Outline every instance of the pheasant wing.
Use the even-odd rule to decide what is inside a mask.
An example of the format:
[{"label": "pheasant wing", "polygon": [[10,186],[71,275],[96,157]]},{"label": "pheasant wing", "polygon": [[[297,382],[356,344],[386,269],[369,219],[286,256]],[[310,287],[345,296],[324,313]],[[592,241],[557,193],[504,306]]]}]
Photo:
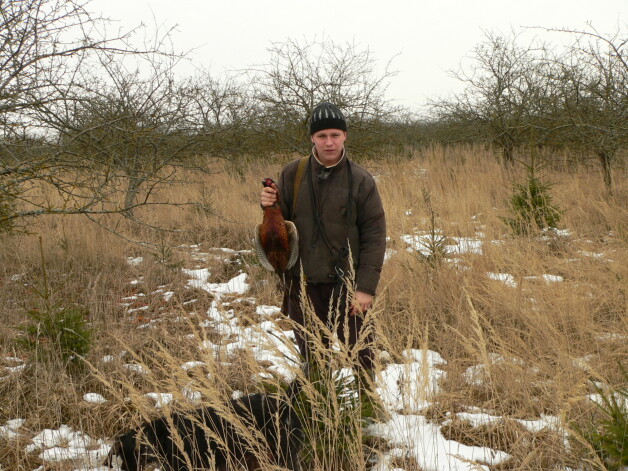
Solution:
[{"label": "pheasant wing", "polygon": [[255,228],[254,234],[255,240],[255,251],[257,255],[261,265],[266,269],[273,272],[275,271],[274,267],[271,265],[267,257],[264,249],[262,245],[260,235],[260,231],[262,224],[258,224]]},{"label": "pheasant wing", "polygon": [[295,225],[290,221],[286,221],[285,223],[289,238],[290,254],[286,268],[288,270],[294,266],[298,258],[299,247],[298,238],[298,232]]}]

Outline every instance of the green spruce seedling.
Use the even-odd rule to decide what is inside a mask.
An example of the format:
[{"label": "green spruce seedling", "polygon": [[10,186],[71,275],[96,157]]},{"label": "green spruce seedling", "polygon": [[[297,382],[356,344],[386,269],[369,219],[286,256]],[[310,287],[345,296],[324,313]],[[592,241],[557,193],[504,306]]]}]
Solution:
[{"label": "green spruce seedling", "polygon": [[620,471],[628,469],[628,371],[620,365],[624,381],[624,387],[605,389],[595,383],[591,382],[600,399],[596,404],[602,416],[582,434],[609,471]]},{"label": "green spruce seedling", "polygon": [[92,337],[92,332],[87,323],[88,310],[81,306],[64,306],[53,301],[53,295],[48,278],[41,236],[39,240],[41,254],[42,276],[41,288],[33,285],[32,289],[39,299],[38,305],[27,310],[28,323],[18,328],[25,334],[17,341],[32,352],[35,362],[48,362],[60,360],[66,365],[76,366],[81,364],[82,360],[90,350]]},{"label": "green spruce seedling", "polygon": [[534,162],[530,165],[526,165],[527,171],[526,180],[522,183],[515,183],[513,193],[509,199],[508,205],[513,215],[512,217],[501,217],[502,221],[507,224],[516,235],[532,235],[546,229],[553,229],[557,227],[563,212],[557,205],[552,204],[552,197],[550,193],[551,185],[541,180],[537,174],[537,166]]}]

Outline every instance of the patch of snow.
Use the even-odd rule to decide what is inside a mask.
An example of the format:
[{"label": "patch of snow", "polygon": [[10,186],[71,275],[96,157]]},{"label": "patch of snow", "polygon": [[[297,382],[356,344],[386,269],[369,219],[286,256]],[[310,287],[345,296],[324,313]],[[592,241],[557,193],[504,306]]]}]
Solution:
[{"label": "patch of snow", "polygon": [[412,361],[405,364],[389,364],[381,373],[381,377],[377,382],[377,390],[385,406],[390,410],[396,411],[401,410],[405,412],[416,412],[428,407],[432,398],[440,389],[438,385],[439,381],[445,376],[445,372],[435,368],[438,365],[444,364],[445,360],[437,352],[416,350],[407,350],[403,353],[405,358]]},{"label": "patch of snow", "polygon": [[227,282],[228,283],[208,283],[207,290],[213,294],[217,295],[228,294],[242,294],[246,293],[250,289],[250,285],[246,283],[247,275],[246,273],[241,273]]},{"label": "patch of snow", "polygon": [[560,236],[565,237],[571,236],[572,233],[571,230],[567,229],[562,229],[562,230],[554,228],[551,228],[546,230],[554,232],[556,235]]},{"label": "patch of snow", "polygon": [[428,247],[433,244],[435,238],[437,242],[443,240],[444,236],[440,235],[437,231],[436,237],[430,234],[416,235],[402,235],[401,240],[405,242],[409,246],[406,251],[411,252],[415,251],[427,256],[431,255],[431,251]]},{"label": "patch of snow", "polygon": [[445,238],[441,231],[437,230],[435,234],[427,233],[416,235],[402,235],[400,239],[408,245],[408,251],[416,251],[421,253],[426,256],[431,255],[431,251],[430,246],[437,244],[441,244],[449,239],[455,244],[446,244],[442,246],[448,255],[459,255],[471,253],[474,254],[483,254],[482,247],[483,241],[477,238],[457,237]]},{"label": "patch of snow", "polygon": [[128,313],[138,312],[141,311],[145,311],[149,309],[149,306],[147,305],[145,306],[141,306],[137,308],[128,309],[127,312]]},{"label": "patch of snow", "polygon": [[183,268],[182,271],[185,274],[191,277],[192,279],[188,281],[188,286],[195,288],[203,288],[211,274],[209,269],[205,268],[197,269],[187,269]]},{"label": "patch of snow", "polygon": [[610,390],[607,385],[596,383],[601,388],[605,391],[605,398],[601,393],[596,393],[588,394],[587,397],[590,401],[600,406],[605,407],[606,405],[605,400],[609,400],[611,395],[617,403],[620,408],[623,402],[623,409],[628,411],[628,398],[624,395],[617,391]]},{"label": "patch of snow", "polygon": [[[496,466],[510,458],[509,454],[484,447],[469,446],[444,438],[441,432],[441,426],[429,423],[425,416],[392,414],[391,420],[387,423],[370,425],[367,430],[373,435],[388,439],[393,446],[397,446],[416,461],[420,469],[427,471],[476,471],[480,470],[488,471],[490,466]],[[485,462],[488,466],[473,464],[478,462]]]},{"label": "patch of snow", "polygon": [[194,404],[196,404],[200,402],[202,398],[202,393],[199,391],[188,388],[183,388],[182,390],[182,394],[185,399]]},{"label": "patch of snow", "polygon": [[535,276],[527,276],[523,278],[526,280],[533,281],[538,279],[540,278],[547,284],[553,283],[556,282],[563,282],[564,278],[558,275],[543,274],[541,277]]},{"label": "patch of snow", "polygon": [[450,245],[446,246],[450,254],[458,254],[458,255],[470,253],[475,254],[482,254],[482,244],[483,244],[482,240],[474,238],[456,237],[451,237],[457,244],[452,246]]},{"label": "patch of snow", "polygon": [[506,273],[501,273],[487,272],[486,274],[489,278],[493,280],[502,282],[508,286],[513,287],[518,287],[513,275]]},{"label": "patch of snow", "polygon": [[194,278],[188,281],[188,286],[196,288],[202,289],[212,294],[219,299],[222,295],[229,294],[245,294],[251,286],[246,281],[247,277],[247,273],[242,273],[231,279],[225,283],[211,283],[207,282],[209,275],[208,269],[201,269],[199,270],[183,270]]},{"label": "patch of snow", "polygon": [[186,371],[200,366],[204,366],[205,364],[204,362],[200,361],[190,361],[181,365],[181,368]]},{"label": "patch of snow", "polygon": [[252,375],[251,379],[253,382],[257,382],[257,381],[266,379],[271,380],[274,378],[272,374],[264,371],[260,371],[262,372],[258,372],[253,375]]},{"label": "patch of snow", "polygon": [[6,356],[8,357],[4,357],[4,361],[8,362],[17,363],[24,363],[24,360],[18,357],[10,356]]},{"label": "patch of snow", "polygon": [[210,254],[209,253],[197,252],[191,254],[191,258],[196,261],[202,261],[204,262],[208,260],[210,256]]},{"label": "patch of snow", "polygon": [[18,429],[24,424],[25,420],[23,419],[13,419],[7,421],[4,426],[0,426],[0,437],[7,439],[11,439],[16,438],[20,435]]},{"label": "patch of snow", "polygon": [[546,274],[543,274],[542,277],[546,283],[561,282],[565,281],[564,280],[564,278],[562,276]]},{"label": "patch of snow", "polygon": [[170,393],[165,393],[151,392],[144,395],[144,396],[149,398],[153,400],[156,408],[160,409],[169,404],[173,402],[174,398],[174,395]]},{"label": "patch of snow", "polygon": [[603,253],[595,253],[581,250],[577,252],[584,256],[591,258],[597,259],[601,259],[606,255]]},{"label": "patch of snow", "polygon": [[415,349],[407,349],[402,352],[402,355],[405,359],[421,363],[423,363],[425,360],[429,366],[433,367],[447,364],[446,360],[437,352],[429,350]]},{"label": "patch of snow", "polygon": [[100,404],[106,403],[107,401],[108,400],[101,395],[97,393],[87,393],[83,395],[83,400],[89,403]]},{"label": "patch of snow", "polygon": [[281,313],[281,308],[276,306],[262,305],[258,305],[256,308],[256,314],[260,315],[261,316],[270,316]]},{"label": "patch of snow", "polygon": [[94,470],[102,469],[102,463],[109,452],[110,446],[105,443],[101,440],[95,440],[81,432],[76,432],[66,425],[62,425],[59,429],[55,430],[51,429],[46,429],[32,439],[32,443],[25,448],[26,453],[31,453],[40,450],[39,458],[45,463],[40,469],[46,469],[45,462],[51,462],[72,461],[75,466],[77,461],[81,461],[83,464],[80,469],[83,470],[87,469]]},{"label": "patch of snow", "polygon": [[579,358],[576,358],[572,360],[572,364],[576,367],[580,368],[586,371],[587,371],[591,368],[590,361],[597,357],[593,354],[589,354]]},{"label": "patch of snow", "polygon": [[235,250],[230,248],[214,248],[214,250],[221,251],[230,254],[234,254],[239,253]]},{"label": "patch of snow", "polygon": [[[554,431],[559,433],[566,441],[569,433],[562,427],[560,419],[555,416],[550,416],[542,414],[540,418],[536,419],[508,419],[520,424],[529,431],[533,433],[537,433],[543,431]],[[498,424],[504,421],[504,417],[492,415],[485,412],[460,412],[453,415],[458,419],[468,422],[475,428],[478,427]],[[448,419],[441,425],[446,425],[451,423],[452,419]]]},{"label": "patch of snow", "polygon": [[234,299],[230,302],[225,302],[224,301],[223,306],[236,305],[239,303],[245,303],[256,304],[257,300],[253,297],[240,297]]},{"label": "patch of snow", "polygon": [[124,364],[123,367],[133,372],[135,372],[141,374],[148,374],[148,370],[146,368],[139,364]]},{"label": "patch of snow", "polygon": [[398,253],[396,250],[392,249],[386,249],[385,251],[384,258],[384,262],[386,262],[391,259],[394,255]]},{"label": "patch of snow", "polygon": [[72,447],[68,448],[58,446],[44,450],[39,456],[43,461],[54,462],[66,461],[71,460],[75,460],[82,456],[85,452],[84,448],[80,449]]},{"label": "patch of snow", "polygon": [[627,340],[628,336],[624,334],[616,333],[605,333],[600,335],[596,336],[597,339],[603,341],[623,340]]},{"label": "patch of snow", "polygon": [[377,462],[369,471],[406,471],[402,468],[393,467],[393,461],[397,458],[401,458],[405,457],[406,453],[402,449],[398,448],[394,448],[390,450],[386,454],[379,457]]},{"label": "patch of snow", "polygon": [[203,340],[199,346],[199,349],[204,350],[213,350],[215,351],[220,349],[220,345],[216,344],[210,340]]},{"label": "patch of snow", "polygon": [[448,258],[447,260],[450,264],[454,265],[459,269],[464,271],[469,269],[471,268],[465,265],[464,264],[464,260],[459,258]]},{"label": "patch of snow", "polygon": [[12,366],[8,366],[4,369],[10,373],[16,373],[21,371],[25,369],[27,365],[25,364],[20,364],[22,365]]},{"label": "patch of snow", "polygon": [[[488,370],[490,366],[508,363],[509,364],[524,367],[526,362],[516,357],[508,357],[508,358],[496,353],[488,353],[488,360],[491,365],[482,364],[474,365],[467,368],[464,373],[463,376],[466,382],[471,385],[479,386],[484,385],[490,374]],[[530,369],[530,372],[534,373],[539,371],[536,369]]]},{"label": "patch of snow", "polygon": [[136,266],[143,262],[144,258],[140,256],[138,257],[127,257],[127,259],[126,260],[129,265]]}]

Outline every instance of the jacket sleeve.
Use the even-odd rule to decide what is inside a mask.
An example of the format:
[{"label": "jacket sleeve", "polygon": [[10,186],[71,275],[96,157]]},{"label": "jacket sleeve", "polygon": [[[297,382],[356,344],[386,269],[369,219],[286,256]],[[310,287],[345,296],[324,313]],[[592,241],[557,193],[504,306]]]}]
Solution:
[{"label": "jacket sleeve", "polygon": [[357,222],[360,243],[359,254],[359,263],[356,275],[356,286],[357,290],[373,295],[376,291],[382,269],[386,247],[386,224],[383,206],[376,184],[372,176],[368,177],[359,188],[357,206]]}]

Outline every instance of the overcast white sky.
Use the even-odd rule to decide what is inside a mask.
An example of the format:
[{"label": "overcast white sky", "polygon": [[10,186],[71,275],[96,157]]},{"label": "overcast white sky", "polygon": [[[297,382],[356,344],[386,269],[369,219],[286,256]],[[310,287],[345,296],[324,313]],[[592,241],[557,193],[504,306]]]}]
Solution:
[{"label": "overcast white sky", "polygon": [[[288,37],[301,40],[324,37],[335,42],[354,42],[362,48],[369,48],[382,66],[394,56],[393,68],[399,72],[390,82],[388,96],[399,104],[416,109],[430,98],[446,95],[461,88],[461,84],[449,76],[448,71],[457,68],[461,61],[483,37],[484,30],[506,33],[532,26],[584,29],[589,21],[602,33],[626,32],[628,27],[627,0],[338,0],[221,0],[93,0],[89,10],[120,21],[121,26],[132,26],[143,22],[150,25],[178,26],[173,41],[178,50],[196,48],[190,57],[193,64],[208,68],[216,77],[227,70],[240,70],[252,65],[264,63],[268,57],[266,50],[271,41],[285,41]],[[554,42],[560,42],[563,35],[555,33],[549,38]],[[527,34],[526,39],[542,35],[539,30]]]}]

